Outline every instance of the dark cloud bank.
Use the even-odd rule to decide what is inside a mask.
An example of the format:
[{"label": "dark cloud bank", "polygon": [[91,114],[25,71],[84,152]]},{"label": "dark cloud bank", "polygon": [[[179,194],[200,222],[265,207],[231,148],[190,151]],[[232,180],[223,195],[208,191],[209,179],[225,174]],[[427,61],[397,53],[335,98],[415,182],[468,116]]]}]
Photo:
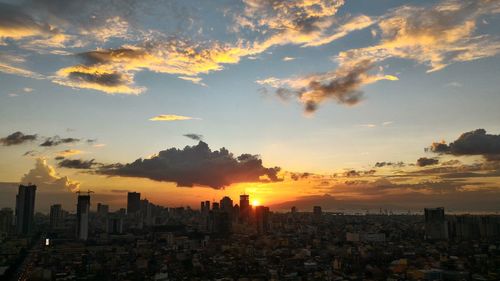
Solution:
[{"label": "dark cloud bank", "polygon": [[55,159],[57,160],[61,160],[58,164],[58,166],[63,168],[82,169],[90,169],[97,165],[101,165],[98,163],[93,159],[89,160],[73,159],[66,159],[62,158],[64,159]]},{"label": "dark cloud bank", "polygon": [[439,163],[439,160],[434,158],[433,158],[422,157],[418,159],[416,163],[418,165],[416,166],[423,167],[433,165],[435,165]]},{"label": "dark cloud bank", "polygon": [[80,141],[80,139],[72,138],[60,138],[59,136],[56,136],[52,137],[46,138],[44,142],[40,144],[40,146],[45,147],[49,147],[56,146],[62,144],[75,143]]},{"label": "dark cloud bank", "polygon": [[[18,131],[0,139],[0,144],[4,146],[20,145],[26,143],[35,141],[40,139],[44,139],[38,146],[45,147],[52,147],[57,146],[63,144],[70,144],[77,143],[83,141],[90,145],[94,144],[98,139],[86,139],[86,140],[78,138],[69,137],[63,138],[57,135],[50,137],[40,137],[36,134],[25,134],[22,132]],[[26,153],[25,156],[32,154],[30,153]],[[31,152],[36,152],[34,151],[28,151]]]},{"label": "dark cloud bank", "polygon": [[276,182],[282,180],[278,177],[279,167],[266,168],[262,165],[262,161],[258,156],[249,154],[243,154],[237,157],[224,148],[218,150],[212,151],[206,143],[200,141],[197,145],[191,146],[187,146],[183,149],[172,148],[161,151],[155,156],[149,159],[138,159],[132,163],[124,164],[116,164],[104,166],[97,169],[95,173],[113,176],[134,177],[146,178],[157,181],[174,182],[179,186],[187,187],[191,187],[196,185],[207,186],[217,189],[223,188],[235,183],[250,182],[266,182],[264,181]]},{"label": "dark cloud bank", "polygon": [[11,134],[3,138],[0,138],[0,143],[4,146],[19,145],[24,143],[33,141],[37,139],[37,135],[36,134],[30,135],[26,135],[23,133],[19,131],[16,132]]},{"label": "dark cloud bank", "polygon": [[193,140],[198,141],[202,141],[203,139],[203,135],[191,133],[187,134],[182,135]]},{"label": "dark cloud bank", "polygon": [[476,130],[464,133],[456,140],[448,144],[444,143],[433,143],[430,148],[430,151],[442,154],[449,154],[457,156],[476,155],[482,155],[488,160],[494,161],[495,160],[500,160],[500,135],[487,134],[485,129],[476,129]]}]

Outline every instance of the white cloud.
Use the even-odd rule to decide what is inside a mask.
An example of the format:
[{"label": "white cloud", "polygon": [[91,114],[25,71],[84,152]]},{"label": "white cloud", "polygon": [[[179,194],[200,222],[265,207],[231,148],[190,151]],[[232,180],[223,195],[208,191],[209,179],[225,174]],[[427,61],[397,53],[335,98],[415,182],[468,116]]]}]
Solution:
[{"label": "white cloud", "polygon": [[80,184],[79,182],[71,180],[67,176],[62,177],[58,175],[54,168],[48,164],[46,160],[42,158],[37,158],[36,160],[35,167],[22,177],[21,182],[24,183],[31,183],[37,185],[38,189],[37,191],[46,192],[52,192],[69,191],[74,192],[79,190]]}]

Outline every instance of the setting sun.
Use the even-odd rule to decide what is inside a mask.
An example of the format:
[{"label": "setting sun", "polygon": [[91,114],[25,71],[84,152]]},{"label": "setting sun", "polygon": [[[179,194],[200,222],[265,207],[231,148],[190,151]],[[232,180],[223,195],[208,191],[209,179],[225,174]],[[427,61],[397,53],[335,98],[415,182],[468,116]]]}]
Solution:
[{"label": "setting sun", "polygon": [[255,207],[260,205],[260,201],[256,199],[254,199],[253,201],[252,199],[252,204],[251,205]]}]

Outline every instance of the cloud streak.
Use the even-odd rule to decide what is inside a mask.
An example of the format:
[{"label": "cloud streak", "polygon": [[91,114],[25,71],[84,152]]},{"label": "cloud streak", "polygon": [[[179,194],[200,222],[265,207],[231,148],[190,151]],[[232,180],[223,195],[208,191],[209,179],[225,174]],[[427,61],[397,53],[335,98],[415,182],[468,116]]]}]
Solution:
[{"label": "cloud streak", "polygon": [[203,139],[203,135],[190,133],[191,134],[186,134],[182,135],[190,139],[197,141],[202,141]]},{"label": "cloud streak", "polygon": [[37,139],[37,134],[27,135],[19,131],[16,132],[11,134],[3,138],[0,138],[0,143],[4,146],[8,146],[24,144],[24,143],[31,142]]},{"label": "cloud streak", "polygon": [[58,167],[64,168],[75,169],[90,169],[97,165],[101,165],[98,163],[93,159],[89,160],[75,159],[63,159],[58,163]]},{"label": "cloud streak", "polygon": [[62,138],[58,136],[53,136],[55,137],[51,137],[44,139],[46,140],[39,145],[39,146],[44,147],[50,147],[57,146],[63,144],[70,144],[75,143],[80,141],[80,139],[74,138]]},{"label": "cloud streak", "polygon": [[153,121],[175,121],[194,120],[202,120],[199,118],[186,116],[170,114],[163,114],[151,118],[148,120]]}]

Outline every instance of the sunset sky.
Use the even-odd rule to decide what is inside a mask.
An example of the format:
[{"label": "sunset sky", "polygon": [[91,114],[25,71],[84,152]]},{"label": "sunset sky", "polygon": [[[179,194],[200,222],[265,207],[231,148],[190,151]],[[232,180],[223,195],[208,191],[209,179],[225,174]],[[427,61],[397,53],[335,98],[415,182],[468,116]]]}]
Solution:
[{"label": "sunset sky", "polygon": [[231,0],[209,1],[137,0],[88,0],[82,1],[50,0],[10,1],[0,0],[0,206],[14,206],[16,185],[33,181],[38,187],[37,208],[46,212],[50,204],[61,203],[65,209],[75,210],[75,190],[93,190],[92,209],[99,202],[109,203],[113,209],[125,207],[126,191],[137,191],[154,203],[169,206],[199,206],[199,202],[230,196],[236,201],[242,192],[275,210],[287,209],[294,204],[304,211],[318,204],[327,210],[388,208],[402,210],[441,206],[457,211],[500,211],[500,0],[423,1],[369,0]]}]

